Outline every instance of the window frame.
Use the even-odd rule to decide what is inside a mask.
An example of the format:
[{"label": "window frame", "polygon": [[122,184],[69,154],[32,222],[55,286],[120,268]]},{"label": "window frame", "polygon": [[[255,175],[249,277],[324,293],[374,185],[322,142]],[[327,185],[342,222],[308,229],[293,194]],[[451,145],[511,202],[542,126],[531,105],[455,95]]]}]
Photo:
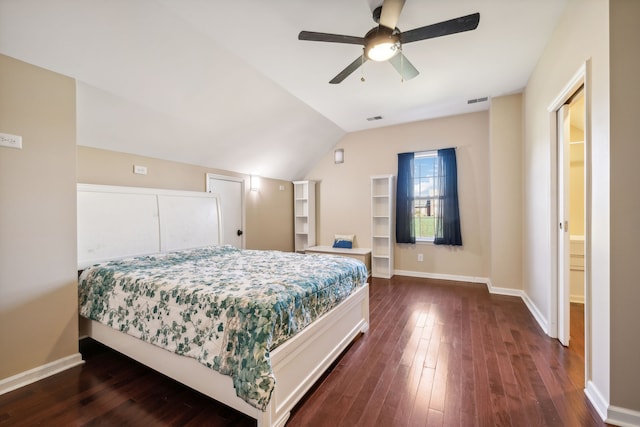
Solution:
[{"label": "window frame", "polygon": [[[433,180],[434,193],[437,191],[438,181],[441,177],[439,171],[437,170],[438,160],[438,152],[437,148],[432,150],[423,150],[414,152],[414,184],[413,211],[412,217],[414,221],[414,225],[417,221],[418,216],[416,212],[418,208],[416,208],[416,201],[424,201],[425,206],[428,200],[439,200],[441,198],[436,195],[424,197],[420,195],[420,191],[415,189],[420,187],[421,182],[419,181],[431,179]],[[420,176],[417,172],[416,161],[421,158],[434,158],[436,162],[433,175],[428,175]],[[433,235],[428,237],[419,236],[419,227],[415,227],[415,239],[416,243],[429,243],[433,244],[435,239],[435,228]],[[435,214],[429,216],[433,217],[435,222]],[[434,213],[436,208],[433,205]]]}]

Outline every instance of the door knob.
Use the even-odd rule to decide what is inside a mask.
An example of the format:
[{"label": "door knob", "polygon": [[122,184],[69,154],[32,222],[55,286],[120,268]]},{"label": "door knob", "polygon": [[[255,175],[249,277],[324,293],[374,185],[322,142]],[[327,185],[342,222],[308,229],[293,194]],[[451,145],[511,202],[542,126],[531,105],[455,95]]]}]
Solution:
[{"label": "door knob", "polygon": [[237,235],[240,236],[243,234],[243,231],[239,229],[237,231]]}]

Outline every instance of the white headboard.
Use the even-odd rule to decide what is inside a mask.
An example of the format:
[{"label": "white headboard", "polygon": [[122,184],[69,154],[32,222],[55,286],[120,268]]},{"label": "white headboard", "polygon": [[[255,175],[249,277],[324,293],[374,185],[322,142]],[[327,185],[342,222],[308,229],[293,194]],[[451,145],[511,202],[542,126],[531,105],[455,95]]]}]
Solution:
[{"label": "white headboard", "polygon": [[77,184],[78,268],[83,268],[93,263],[112,259],[214,245],[219,245],[222,234],[219,199],[212,193],[97,185]]}]

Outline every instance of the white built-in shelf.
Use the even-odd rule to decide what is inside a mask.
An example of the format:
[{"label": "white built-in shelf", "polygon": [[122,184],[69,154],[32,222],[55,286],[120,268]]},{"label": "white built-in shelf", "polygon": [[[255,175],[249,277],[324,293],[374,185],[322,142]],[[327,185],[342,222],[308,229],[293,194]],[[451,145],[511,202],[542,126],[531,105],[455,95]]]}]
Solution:
[{"label": "white built-in shelf", "polygon": [[371,233],[372,239],[371,252],[371,272],[373,277],[384,278],[390,278],[393,276],[394,264],[393,253],[395,224],[393,220],[394,212],[394,175],[379,175],[371,177]]},{"label": "white built-in shelf", "polygon": [[308,247],[316,246],[315,202],[315,181],[294,181],[294,240],[295,238],[294,247],[296,252],[304,252]]}]

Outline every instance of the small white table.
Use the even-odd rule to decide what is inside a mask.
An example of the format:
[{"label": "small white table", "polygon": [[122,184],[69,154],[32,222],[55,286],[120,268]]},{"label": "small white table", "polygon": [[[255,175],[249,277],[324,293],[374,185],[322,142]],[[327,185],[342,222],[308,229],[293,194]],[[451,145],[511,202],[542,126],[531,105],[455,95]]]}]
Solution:
[{"label": "small white table", "polygon": [[331,246],[314,246],[306,249],[304,253],[327,254],[349,257],[357,259],[364,263],[370,276],[371,274],[371,248],[353,248],[349,249],[343,248],[335,248]]}]

